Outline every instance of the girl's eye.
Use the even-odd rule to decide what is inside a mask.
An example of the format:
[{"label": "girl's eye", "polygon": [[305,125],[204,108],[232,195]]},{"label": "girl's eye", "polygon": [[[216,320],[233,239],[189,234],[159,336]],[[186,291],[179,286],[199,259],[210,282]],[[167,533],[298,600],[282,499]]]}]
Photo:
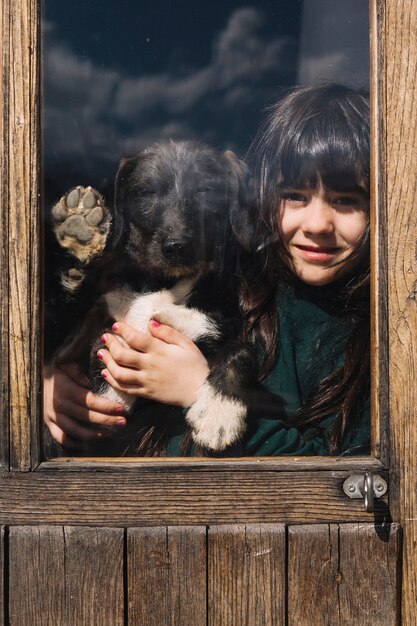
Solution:
[{"label": "girl's eye", "polygon": [[333,205],[342,209],[344,208],[357,209],[365,209],[366,207],[364,200],[359,197],[355,196],[341,196],[333,199],[332,203]]},{"label": "girl's eye", "polygon": [[282,200],[286,203],[288,204],[299,205],[303,204],[307,202],[307,197],[306,195],[299,192],[285,192],[281,194]]}]

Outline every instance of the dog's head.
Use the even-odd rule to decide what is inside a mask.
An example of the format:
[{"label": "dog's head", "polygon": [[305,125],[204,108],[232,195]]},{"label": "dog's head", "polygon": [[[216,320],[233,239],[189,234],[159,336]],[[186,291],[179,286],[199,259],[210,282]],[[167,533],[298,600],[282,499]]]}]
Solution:
[{"label": "dog's head", "polygon": [[253,202],[253,196],[248,169],[232,152],[220,152],[204,144],[192,141],[174,142],[157,142],[136,156],[122,161],[116,179],[114,244],[122,243],[133,262],[143,269],[167,277],[178,277],[206,272],[210,269],[217,269],[223,265],[226,246],[230,245],[234,230],[241,243],[250,242],[250,233],[245,218]]}]

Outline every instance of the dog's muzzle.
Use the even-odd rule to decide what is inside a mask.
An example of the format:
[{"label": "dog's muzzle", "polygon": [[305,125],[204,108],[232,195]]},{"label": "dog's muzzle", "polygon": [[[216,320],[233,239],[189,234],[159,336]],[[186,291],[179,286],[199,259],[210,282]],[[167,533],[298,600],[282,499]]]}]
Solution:
[{"label": "dog's muzzle", "polygon": [[183,238],[181,239],[167,238],[161,245],[161,250],[164,257],[170,264],[180,264],[193,262],[195,259],[195,251],[192,240]]}]

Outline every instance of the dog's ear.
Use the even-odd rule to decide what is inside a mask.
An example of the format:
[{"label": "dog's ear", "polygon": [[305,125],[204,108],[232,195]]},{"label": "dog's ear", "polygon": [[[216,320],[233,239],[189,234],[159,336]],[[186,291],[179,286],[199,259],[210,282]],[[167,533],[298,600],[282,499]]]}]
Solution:
[{"label": "dog's ear", "polygon": [[233,198],[230,208],[230,220],[233,232],[239,242],[245,250],[250,251],[256,248],[256,238],[258,215],[255,187],[254,182],[247,165],[236,156],[234,152],[227,150],[224,155],[228,162],[231,181],[231,187],[233,191]]},{"label": "dog's ear", "polygon": [[137,165],[137,157],[123,157],[119,163],[119,168],[116,176],[114,198],[114,221],[113,228],[112,247],[115,248],[119,245],[126,233],[126,229],[128,226],[127,221],[125,218],[125,204],[128,187],[128,181]]}]

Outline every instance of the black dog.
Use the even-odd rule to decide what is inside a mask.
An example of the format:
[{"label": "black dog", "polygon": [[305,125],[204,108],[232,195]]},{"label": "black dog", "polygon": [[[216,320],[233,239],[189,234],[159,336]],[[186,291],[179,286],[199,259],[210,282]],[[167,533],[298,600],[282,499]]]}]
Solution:
[{"label": "black dog", "polygon": [[253,207],[253,196],[247,167],[231,152],[220,153],[206,145],[191,141],[171,142],[155,143],[137,156],[122,161],[116,179],[114,213],[109,214],[100,195],[92,189],[79,187],[68,192],[52,210],[57,241],[71,253],[72,265],[61,271],[63,288],[74,294],[73,306],[78,307],[77,318],[85,321],[70,331],[59,351],[59,359],[78,362],[89,376],[95,392],[123,403],[129,412],[128,423],[123,435],[111,440],[108,450],[114,454],[160,454],[170,436],[184,418],[182,410],[153,402],[140,400],[116,392],[100,377],[100,363],[96,358],[97,338],[105,331],[109,332],[113,319],[122,320],[147,333],[147,323],[152,318],[175,327],[195,341],[209,361],[210,373],[195,402],[185,413],[185,421],[196,445],[216,451],[222,450],[240,439],[245,431],[247,407],[256,404],[279,411],[282,406],[280,399],[266,392],[257,381],[257,364],[253,348],[239,340],[242,324],[238,303],[238,270],[241,247],[249,248],[253,235],[250,217]]}]

